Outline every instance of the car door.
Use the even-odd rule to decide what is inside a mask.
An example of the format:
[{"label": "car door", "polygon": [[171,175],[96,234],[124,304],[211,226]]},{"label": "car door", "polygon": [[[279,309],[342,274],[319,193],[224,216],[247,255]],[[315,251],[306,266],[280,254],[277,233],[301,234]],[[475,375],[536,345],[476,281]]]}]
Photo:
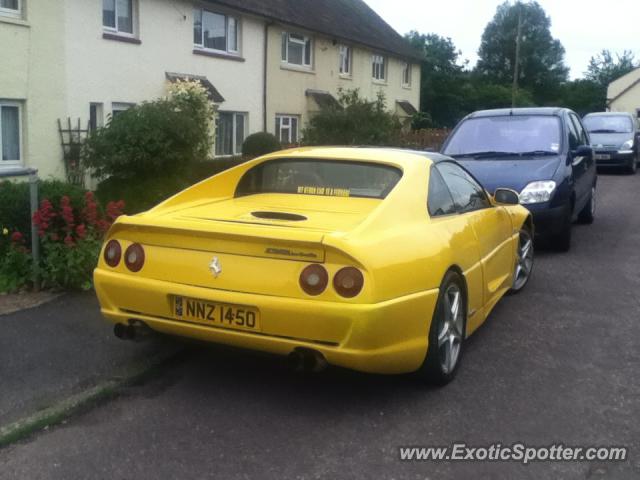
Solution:
[{"label": "car door", "polygon": [[437,167],[452,194],[455,203],[460,215],[467,218],[471,224],[478,242],[482,268],[484,292],[483,294],[484,306],[490,306],[498,300],[505,288],[509,288],[514,264],[514,245],[511,218],[504,207],[492,205],[485,191],[470,173],[454,162],[440,162]]},{"label": "car door", "polygon": [[593,155],[589,156],[580,156],[575,153],[579,146],[589,145],[589,138],[580,121],[574,113],[568,113],[567,120],[569,131],[569,155],[571,162],[574,181],[575,200],[574,213],[580,212],[586,203],[593,184],[593,178],[595,174],[595,165]]},{"label": "car door", "polygon": [[448,243],[448,249],[446,253],[452,257],[448,260],[462,269],[467,286],[467,334],[471,334],[483,320],[484,292],[484,279],[479,246],[474,228],[468,217],[460,214],[451,194],[436,166],[432,166],[430,172],[427,205],[430,218],[430,228],[435,227],[438,235],[444,237]]}]

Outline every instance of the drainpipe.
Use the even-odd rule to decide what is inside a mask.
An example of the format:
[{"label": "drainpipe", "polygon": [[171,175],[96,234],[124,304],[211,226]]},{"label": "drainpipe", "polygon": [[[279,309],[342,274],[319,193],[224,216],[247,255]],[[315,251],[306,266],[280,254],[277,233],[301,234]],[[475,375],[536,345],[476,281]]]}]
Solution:
[{"label": "drainpipe", "polygon": [[268,76],[267,72],[268,64],[268,45],[269,27],[275,24],[272,22],[265,22],[264,31],[264,41],[263,64],[263,131],[267,133],[267,86]]}]

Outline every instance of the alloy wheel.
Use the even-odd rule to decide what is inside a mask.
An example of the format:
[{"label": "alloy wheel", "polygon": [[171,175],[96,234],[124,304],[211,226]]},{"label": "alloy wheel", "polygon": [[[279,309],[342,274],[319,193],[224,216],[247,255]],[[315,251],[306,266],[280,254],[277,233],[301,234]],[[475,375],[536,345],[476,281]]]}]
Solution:
[{"label": "alloy wheel", "polygon": [[533,240],[529,231],[522,229],[519,235],[518,253],[513,282],[512,290],[515,291],[522,289],[529,279],[533,266],[533,257],[534,255]]},{"label": "alloy wheel", "polygon": [[438,354],[440,361],[440,365],[443,373],[448,374],[455,369],[460,353],[464,327],[464,303],[462,293],[459,286],[455,284],[450,284],[447,288],[442,298],[442,315],[438,330]]}]

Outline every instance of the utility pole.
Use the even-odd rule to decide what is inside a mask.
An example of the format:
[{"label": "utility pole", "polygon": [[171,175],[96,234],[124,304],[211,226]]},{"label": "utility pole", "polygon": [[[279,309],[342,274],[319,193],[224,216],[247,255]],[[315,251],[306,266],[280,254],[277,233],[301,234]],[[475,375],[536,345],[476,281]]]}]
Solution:
[{"label": "utility pole", "polygon": [[512,108],[516,108],[516,98],[518,90],[519,65],[520,63],[520,52],[522,29],[522,3],[518,1],[518,21],[516,41],[516,46],[515,59],[513,80],[512,93]]}]

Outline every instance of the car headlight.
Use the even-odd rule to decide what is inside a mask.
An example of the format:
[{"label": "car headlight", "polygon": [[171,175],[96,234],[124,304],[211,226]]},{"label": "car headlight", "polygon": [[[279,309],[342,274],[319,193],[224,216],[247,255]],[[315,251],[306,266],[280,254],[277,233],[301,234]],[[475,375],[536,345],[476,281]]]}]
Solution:
[{"label": "car headlight", "polygon": [[550,200],[552,194],[555,190],[557,184],[553,181],[537,181],[529,184],[524,188],[520,194],[520,204],[530,204],[546,202]]},{"label": "car headlight", "polygon": [[620,149],[623,150],[631,150],[634,142],[633,139],[631,139],[622,144],[622,145]]}]

